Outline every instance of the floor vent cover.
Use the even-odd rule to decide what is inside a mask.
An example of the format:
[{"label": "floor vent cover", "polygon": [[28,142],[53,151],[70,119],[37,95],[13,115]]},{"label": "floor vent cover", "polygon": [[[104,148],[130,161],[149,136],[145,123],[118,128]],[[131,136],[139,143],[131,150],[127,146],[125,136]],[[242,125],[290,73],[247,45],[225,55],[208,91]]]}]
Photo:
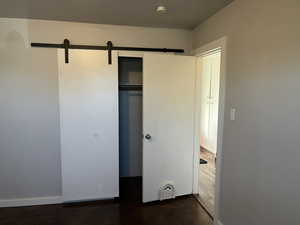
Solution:
[{"label": "floor vent cover", "polygon": [[172,199],[176,197],[176,195],[175,186],[172,184],[169,183],[164,185],[160,188],[159,195],[159,197],[160,201],[168,199]]}]

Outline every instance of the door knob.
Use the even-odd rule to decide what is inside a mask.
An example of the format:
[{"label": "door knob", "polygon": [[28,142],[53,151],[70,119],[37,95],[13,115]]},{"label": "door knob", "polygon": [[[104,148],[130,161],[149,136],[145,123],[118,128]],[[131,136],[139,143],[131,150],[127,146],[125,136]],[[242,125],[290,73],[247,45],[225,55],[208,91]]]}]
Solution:
[{"label": "door knob", "polygon": [[145,137],[145,139],[150,140],[151,139],[151,135],[150,134],[146,134]]}]

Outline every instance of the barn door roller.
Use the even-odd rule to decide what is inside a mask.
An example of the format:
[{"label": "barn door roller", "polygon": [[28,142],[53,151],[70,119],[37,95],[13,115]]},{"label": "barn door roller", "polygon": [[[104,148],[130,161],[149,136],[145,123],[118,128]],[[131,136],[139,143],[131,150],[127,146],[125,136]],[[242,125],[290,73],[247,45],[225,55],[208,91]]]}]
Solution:
[{"label": "barn door roller", "polygon": [[69,63],[69,49],[76,49],[97,50],[107,50],[108,52],[108,64],[112,64],[112,52],[113,50],[134,51],[157,52],[167,52],[180,53],[184,53],[184,49],[178,49],[158,48],[148,48],[132,47],[128,47],[114,46],[112,42],[108,41],[106,46],[102,46],[82,45],[75,45],[69,43],[71,42],[67,39],[64,39],[63,43],[61,44],[38,43],[31,43],[32,48],[33,47],[54,48],[61,48],[65,50],[65,63]]}]

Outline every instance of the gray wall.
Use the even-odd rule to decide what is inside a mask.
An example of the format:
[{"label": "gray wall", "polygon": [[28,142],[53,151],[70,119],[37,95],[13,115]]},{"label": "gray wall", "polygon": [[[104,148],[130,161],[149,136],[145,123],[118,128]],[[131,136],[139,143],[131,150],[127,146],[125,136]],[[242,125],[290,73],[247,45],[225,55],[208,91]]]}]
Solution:
[{"label": "gray wall", "polygon": [[[300,168],[299,164],[300,154],[300,103],[299,99],[300,81],[300,31],[299,27],[300,15],[300,2],[295,0],[237,0],[199,26],[194,32],[193,48],[196,48],[225,36],[228,36],[226,95],[226,108],[224,134],[224,141],[221,196],[221,220],[224,225],[288,225],[300,223],[299,212]],[[236,121],[229,121],[229,107],[235,107],[237,110]]]},{"label": "gray wall", "polygon": [[0,50],[0,101],[1,105],[0,118],[0,199],[32,197],[48,195],[54,196],[61,192],[59,139],[58,102],[58,83],[54,76],[57,72],[55,57],[45,55],[39,50],[26,49],[21,35],[15,32],[9,33],[10,44]]},{"label": "gray wall", "polygon": [[0,18],[0,103],[1,107],[0,114],[0,200],[20,198],[52,196],[61,195],[60,144],[60,131],[59,127],[57,53],[56,49],[36,49],[30,48],[30,42],[40,42],[61,43],[67,36],[73,43],[82,44],[93,44],[102,45],[111,39],[115,45],[150,47],[183,48],[188,52],[191,48],[191,32],[186,30],[103,25],[33,20]]}]

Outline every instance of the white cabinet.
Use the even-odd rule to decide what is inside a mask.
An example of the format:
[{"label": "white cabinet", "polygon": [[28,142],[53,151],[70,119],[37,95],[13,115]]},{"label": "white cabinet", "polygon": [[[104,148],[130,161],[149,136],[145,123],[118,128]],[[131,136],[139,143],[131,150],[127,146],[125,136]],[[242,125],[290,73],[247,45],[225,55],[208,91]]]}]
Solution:
[{"label": "white cabinet", "polygon": [[217,139],[218,117],[219,94],[220,72],[220,65],[221,53],[217,52],[212,54],[202,57],[202,63],[198,65],[201,66],[201,112],[201,132],[200,143],[202,147],[216,154],[217,144]]}]

